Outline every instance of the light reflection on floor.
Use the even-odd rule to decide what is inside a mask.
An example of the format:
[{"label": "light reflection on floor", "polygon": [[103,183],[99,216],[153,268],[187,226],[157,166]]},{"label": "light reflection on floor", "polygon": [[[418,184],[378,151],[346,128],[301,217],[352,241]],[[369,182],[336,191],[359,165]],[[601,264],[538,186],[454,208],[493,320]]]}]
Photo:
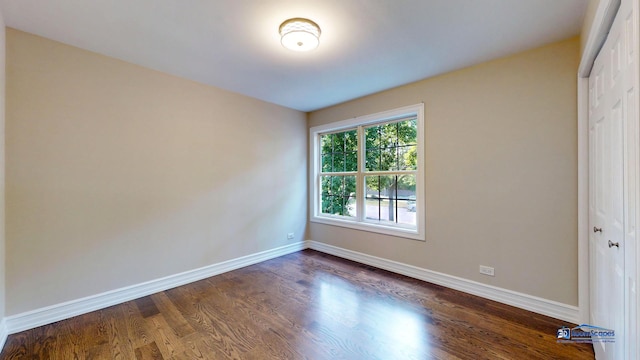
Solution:
[{"label": "light reflection on floor", "polygon": [[[428,341],[425,341],[428,336],[428,323],[427,316],[419,309],[411,308],[397,300],[358,293],[358,289],[347,282],[336,278],[332,278],[320,281],[317,302],[314,307],[317,311],[315,317],[318,322],[317,326],[329,331],[337,337],[342,337],[341,341],[346,344],[352,343],[349,338],[357,339],[358,344],[376,358],[387,358],[422,359],[429,355]],[[375,329],[368,325],[365,329],[363,323],[375,324]]]}]

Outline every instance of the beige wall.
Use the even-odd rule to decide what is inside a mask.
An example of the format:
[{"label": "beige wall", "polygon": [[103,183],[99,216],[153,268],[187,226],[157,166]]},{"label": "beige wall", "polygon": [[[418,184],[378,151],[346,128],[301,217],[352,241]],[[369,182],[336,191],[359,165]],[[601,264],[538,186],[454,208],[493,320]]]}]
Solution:
[{"label": "beige wall", "polygon": [[[164,74],[15,30],[7,29],[7,316],[150,280],[277,247],[302,240],[306,224],[306,117],[303,113]],[[287,232],[295,232],[295,239],[287,240]]]},{"label": "beige wall", "polygon": [[[577,179],[576,78],[579,53],[579,39],[569,40],[408,85],[311,113],[308,118],[308,127],[391,109],[421,102],[425,102],[426,142],[426,242],[393,237],[314,223],[309,223],[308,234],[310,239],[356,251],[572,305],[577,305]],[[496,277],[480,276],[478,269],[481,264],[495,267]]]}]

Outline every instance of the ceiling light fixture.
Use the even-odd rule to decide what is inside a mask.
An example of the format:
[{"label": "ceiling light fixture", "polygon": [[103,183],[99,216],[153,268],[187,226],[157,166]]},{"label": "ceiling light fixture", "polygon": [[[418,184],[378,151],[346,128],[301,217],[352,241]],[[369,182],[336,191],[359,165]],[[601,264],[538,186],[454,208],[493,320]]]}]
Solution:
[{"label": "ceiling light fixture", "polygon": [[319,26],[314,22],[308,19],[302,18],[292,18],[285,21],[280,25],[279,30],[281,37],[281,42],[284,47],[291,50],[300,52],[314,50],[319,44],[319,39],[321,32]]}]

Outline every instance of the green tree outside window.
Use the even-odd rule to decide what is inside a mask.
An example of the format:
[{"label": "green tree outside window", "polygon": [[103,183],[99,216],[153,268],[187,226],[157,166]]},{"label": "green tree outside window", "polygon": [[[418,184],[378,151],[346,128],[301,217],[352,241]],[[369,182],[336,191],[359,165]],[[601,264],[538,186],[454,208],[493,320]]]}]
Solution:
[{"label": "green tree outside window", "polygon": [[[401,201],[408,211],[415,211],[415,196],[416,178],[414,174],[401,173],[405,171],[417,170],[417,123],[415,118],[362,127],[364,141],[363,168],[366,199],[366,218],[395,222],[398,221],[396,214]],[[327,214],[354,217],[356,213],[355,209],[358,193],[356,188],[358,169],[358,129],[350,129],[343,131],[320,135],[321,159],[321,174],[320,178],[321,194],[321,212]]]}]

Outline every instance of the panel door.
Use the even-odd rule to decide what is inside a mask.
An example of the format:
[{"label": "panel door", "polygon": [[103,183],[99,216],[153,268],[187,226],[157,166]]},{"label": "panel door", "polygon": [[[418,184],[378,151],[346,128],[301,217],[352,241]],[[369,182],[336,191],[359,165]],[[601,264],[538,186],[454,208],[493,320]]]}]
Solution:
[{"label": "panel door", "polygon": [[635,199],[636,178],[635,174],[636,124],[636,81],[630,81],[637,73],[633,42],[635,38],[635,5],[633,1],[624,0],[605,43],[594,64],[589,83],[590,104],[589,117],[590,189],[590,221],[592,229],[590,233],[591,305],[591,324],[615,330],[616,336],[615,342],[594,343],[597,359],[622,359],[632,351],[624,341],[629,321],[625,321],[625,312],[630,311],[628,300],[630,293],[629,283],[625,273],[625,256],[626,242],[630,242],[635,248],[635,200],[629,202],[629,195]]}]

